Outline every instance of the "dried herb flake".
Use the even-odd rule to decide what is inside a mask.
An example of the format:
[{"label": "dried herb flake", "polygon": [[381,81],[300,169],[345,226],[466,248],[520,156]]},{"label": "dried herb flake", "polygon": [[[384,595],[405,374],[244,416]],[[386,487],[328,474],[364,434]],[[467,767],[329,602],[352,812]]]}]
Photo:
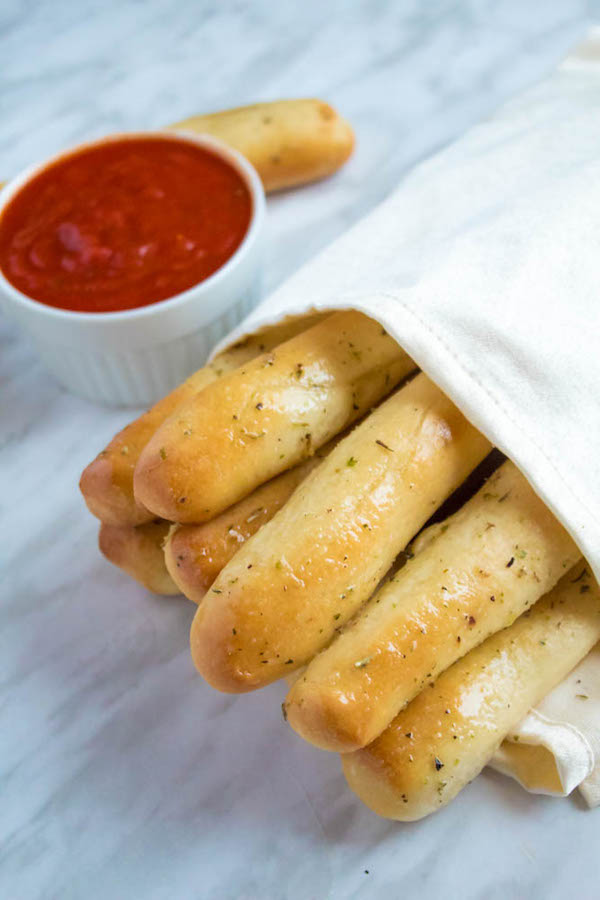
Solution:
[{"label": "dried herb flake", "polygon": [[369,656],[368,656],[355,662],[354,665],[355,668],[362,668],[366,667],[373,657]]}]

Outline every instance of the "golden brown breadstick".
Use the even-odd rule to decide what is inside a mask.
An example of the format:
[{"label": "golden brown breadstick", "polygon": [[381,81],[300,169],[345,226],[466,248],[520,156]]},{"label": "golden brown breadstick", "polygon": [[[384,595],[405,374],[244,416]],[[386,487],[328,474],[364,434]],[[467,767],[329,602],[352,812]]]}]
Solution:
[{"label": "golden brown breadstick", "polygon": [[217,356],[213,361],[196,372],[178,387],[141,416],[128,425],[114,437],[104,450],[88,465],[81,476],[80,487],[89,510],[102,521],[114,525],[136,525],[151,521],[157,517],[135,501],[133,490],[133,472],[142,449],[160,425],[180,404],[185,402],[204,387],[248,361],[313,325],[323,315],[317,315],[286,322],[263,330],[239,342]]},{"label": "golden brown breadstick", "polygon": [[164,553],[167,570],[182,593],[195,603],[199,603],[220,572],[235,554],[243,543],[254,534],[285,504],[296,488],[330,451],[334,442],[330,442],[304,463],[283,473],[258,488],[251,494],[209,522],[198,525],[176,525],[172,527],[165,544]]},{"label": "golden brown breadstick", "polygon": [[400,550],[442,502],[491,449],[489,443],[427,377],[421,374],[386,401],[350,433],[297,489],[282,510],[241,548],[217,579],[196,613],[191,632],[192,657],[199,671],[212,685],[224,691],[241,692],[258,688],[285,675],[314,657],[370,596]]},{"label": "golden brown breadstick", "polygon": [[141,453],[134,475],[134,489],[137,500],[157,515],[177,522],[196,523],[207,521],[252,492],[259,485],[300,462],[358,418],[416,367],[413,362],[377,322],[354,310],[332,316],[204,389],[162,424]]},{"label": "golden brown breadstick", "polygon": [[444,522],[429,529],[430,542],[421,536],[422,550],[377,592],[333,644],[316,657],[290,692],[285,705],[289,723],[303,738],[324,749],[345,752],[361,748],[375,739],[401,710],[429,681],[489,636],[507,626],[551,588],[582,556],[576,545],[511,462],[506,462],[464,507]]},{"label": "golden brown breadstick", "polygon": [[482,770],[504,738],[535,705],[578,664],[600,638],[600,588],[581,564],[566,574],[555,588],[508,628],[489,638],[443,673],[431,688],[426,687],[373,743],[361,750],[342,756],[343,770],[349,785],[372,810],[384,817],[407,821],[422,818],[447,803]]},{"label": "golden brown breadstick", "polygon": [[102,523],[99,532],[99,547],[104,556],[112,563],[124,571],[152,592],[165,595],[175,595],[181,592],[169,575],[165,565],[163,547],[170,525],[167,521],[158,520],[135,527],[131,526],[113,526]]},{"label": "golden brown breadstick", "polygon": [[242,153],[256,168],[268,192],[309,182],[333,174],[351,155],[354,143],[352,127],[328,104],[316,99],[295,99],[256,104],[206,115],[194,116],[170,126],[175,129],[210,134],[222,140]]}]

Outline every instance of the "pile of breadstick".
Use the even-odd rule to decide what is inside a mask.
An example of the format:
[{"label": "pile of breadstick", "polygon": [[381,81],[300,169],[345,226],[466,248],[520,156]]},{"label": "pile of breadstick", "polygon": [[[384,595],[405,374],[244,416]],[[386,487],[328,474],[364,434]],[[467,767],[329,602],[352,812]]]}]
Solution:
[{"label": "pile of breadstick", "polygon": [[376,322],[358,312],[350,311],[275,325],[227,350],[117,435],[84,471],[80,486],[89,508],[100,520],[100,546],[105,556],[154,592],[184,594],[198,605],[191,629],[191,653],[198,671],[213,687],[226,692],[248,692],[295,673],[283,707],[284,718],[298,734],[318,747],[341,753],[345,778],[363,801],[380,815],[405,820],[420,818],[445,804],[480,771],[523,716],[585,656],[600,636],[600,591],[574,543],[510,461],[505,461],[455,513],[423,530],[423,526],[493,448]]}]

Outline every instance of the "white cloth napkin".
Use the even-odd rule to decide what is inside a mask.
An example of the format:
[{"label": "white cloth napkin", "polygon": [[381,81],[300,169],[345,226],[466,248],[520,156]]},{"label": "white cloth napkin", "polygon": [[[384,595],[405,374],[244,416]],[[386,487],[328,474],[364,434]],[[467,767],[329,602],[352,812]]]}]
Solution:
[{"label": "white cloth napkin", "polygon": [[529,790],[538,793],[566,796],[577,786],[589,806],[600,806],[600,644],[598,644],[569,676],[542,701],[536,709],[532,710],[496,753],[491,763],[492,767],[513,777]]},{"label": "white cloth napkin", "polygon": [[[516,99],[450,147],[416,168],[387,200],[293,276],[257,308],[228,341],[286,314],[353,306],[378,319],[482,432],[517,464],[539,494],[573,536],[600,579],[600,31],[596,29],[553,76]],[[579,784],[589,804],[600,804],[600,659],[598,650],[517,729],[519,751],[506,743],[493,764],[517,777],[530,790],[565,794]],[[544,751],[554,766],[539,763]],[[572,681],[577,677],[586,682],[585,691]]]}]

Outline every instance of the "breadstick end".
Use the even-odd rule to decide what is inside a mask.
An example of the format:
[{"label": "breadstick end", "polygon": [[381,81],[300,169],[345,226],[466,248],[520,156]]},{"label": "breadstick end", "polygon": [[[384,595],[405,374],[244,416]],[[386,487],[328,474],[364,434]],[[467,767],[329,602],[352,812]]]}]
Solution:
[{"label": "breadstick end", "polygon": [[149,521],[154,517],[151,513],[118,488],[113,482],[111,462],[101,453],[84,470],[80,478],[79,487],[89,511],[102,522],[114,526],[135,526]]},{"label": "breadstick end", "polygon": [[212,582],[202,577],[203,571],[196,563],[194,556],[190,551],[189,543],[186,537],[186,526],[173,525],[168,534],[164,547],[165,565],[170,576],[181,592],[194,603],[199,604]]},{"label": "breadstick end", "polygon": [[343,773],[350,788],[368,808],[381,817],[398,821],[409,822],[421,819],[440,808],[445,801],[423,790],[423,785],[418,785],[408,770],[409,761],[403,771],[388,772],[376,752],[372,754],[370,746],[355,752],[341,755]]},{"label": "breadstick end", "polygon": [[142,505],[148,509],[156,516],[172,521],[178,521],[178,506],[166,479],[161,471],[161,465],[165,460],[165,452],[162,447],[154,447],[155,442],[151,440],[141,453],[134,472],[134,495],[137,503]]},{"label": "breadstick end", "polygon": [[341,753],[349,753],[359,749],[367,743],[367,739],[362,740],[362,736],[357,734],[354,727],[349,728],[345,726],[354,724],[347,718],[347,706],[343,692],[322,690],[320,686],[308,685],[305,678],[299,678],[292,687],[285,702],[287,721],[296,733],[308,742],[321,749]]},{"label": "breadstick end", "polygon": [[237,630],[232,623],[234,621],[226,612],[215,607],[213,597],[209,595],[199,607],[192,623],[190,634],[190,646],[192,659],[197,670],[207,683],[220,692],[235,694],[249,692],[264,685],[257,682],[252,673],[246,671],[237,661]]},{"label": "breadstick end", "polygon": [[[178,422],[167,421],[158,430],[141,452],[134,471],[133,488],[136,502],[148,509],[155,515],[173,522],[188,524],[197,524],[212,519],[221,509],[215,507],[210,494],[213,487],[218,480],[218,467],[210,455],[190,454],[181,448]],[[187,489],[191,481],[203,484],[202,500],[192,504]]]},{"label": "breadstick end", "polygon": [[163,564],[161,542],[167,522],[146,523],[142,528],[129,526],[115,526],[101,523],[98,538],[98,545],[101,552],[108,561],[122,570],[152,592],[164,596],[174,596],[180,593],[178,586],[174,583]]}]

